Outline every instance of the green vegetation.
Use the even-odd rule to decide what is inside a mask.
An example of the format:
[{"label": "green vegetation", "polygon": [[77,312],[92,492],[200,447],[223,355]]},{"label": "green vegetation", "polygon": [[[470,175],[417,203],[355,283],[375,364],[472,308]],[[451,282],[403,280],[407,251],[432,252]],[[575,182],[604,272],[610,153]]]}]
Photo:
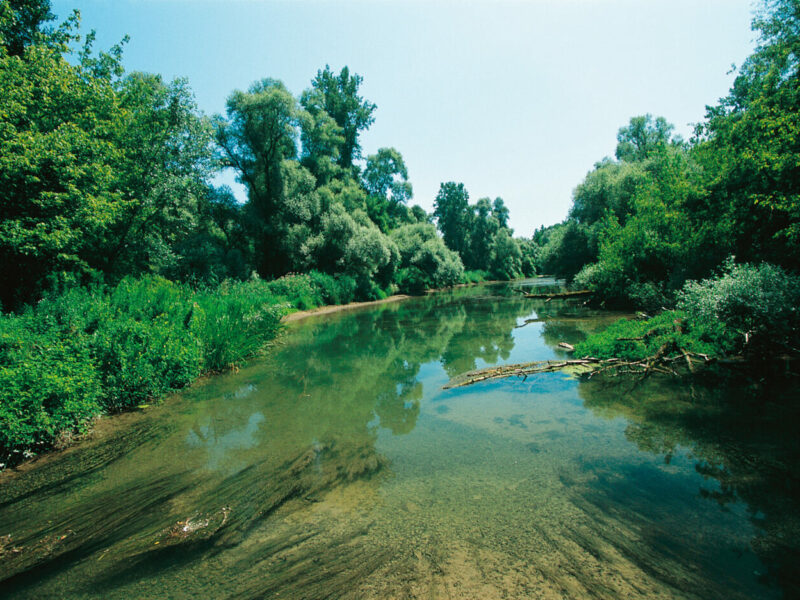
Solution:
[{"label": "green vegetation", "polygon": [[[47,447],[84,429],[97,414],[143,405],[191,382],[202,373],[226,369],[259,352],[277,331],[286,309],[382,298],[399,291],[413,293],[491,277],[507,279],[533,273],[532,245],[511,237],[508,211],[500,198],[468,206],[463,184],[442,184],[443,191],[455,186],[465,199],[458,207],[465,244],[453,246],[447,216],[437,222],[419,206],[407,206],[414,194],[401,153],[390,146],[364,157],[359,138],[373,122],[376,106],[360,95],[362,78],[345,67],[337,74],[326,65],[297,98],[278,80],[265,78],[229,95],[226,116],[206,117],[198,111],[186,80],[165,81],[158,75],[125,71],[121,62],[125,39],[105,53],[93,50],[95,34],[79,35],[79,12],[57,27],[48,0],[0,0],[0,266],[0,402],[0,462]],[[233,169],[248,193],[245,203],[238,203],[230,189],[214,187],[211,177],[224,168]]]},{"label": "green vegetation", "polygon": [[603,359],[618,358],[629,361],[640,361],[651,357],[674,358],[688,353],[717,359],[736,354],[760,361],[781,352],[797,352],[795,337],[800,327],[800,278],[789,274],[779,267],[767,264],[755,265],[727,262],[721,274],[700,282],[689,281],[678,294],[677,310],[664,311],[652,318],[630,320],[623,319],[575,346],[576,355]]},{"label": "green vegetation", "polygon": [[575,280],[575,285],[595,290],[607,306],[641,307],[650,310],[673,307],[685,281],[708,277],[729,256],[748,263],[768,262],[795,272],[800,266],[800,216],[797,199],[800,192],[800,110],[800,82],[797,63],[800,52],[800,14],[795,1],[778,0],[767,2],[753,23],[761,42],[738,73],[730,93],[716,106],[707,108],[706,120],[697,126],[694,137],[687,142],[673,135],[672,126],[664,119],[648,115],[631,118],[630,123],[619,130],[616,158],[602,159],[575,190],[569,218],[563,223],[536,233],[540,270]]},{"label": "green vegetation", "polygon": [[[663,117],[639,116],[618,131],[616,157],[602,159],[575,190],[570,214],[566,222],[535,232],[536,260],[540,270],[571,280],[577,288],[594,290],[596,299],[607,307],[638,308],[653,312],[679,307],[689,323],[680,334],[682,348],[707,339],[706,328],[717,324],[725,330],[715,338],[713,353],[740,352],[753,356],[795,349],[790,342],[800,329],[795,274],[800,267],[800,118],[800,34],[800,10],[794,0],[765,1],[752,26],[759,35],[758,47],[740,69],[728,96],[707,110],[706,119],[697,126],[693,138],[687,142],[673,135],[673,128]],[[614,337],[638,337],[646,325],[627,323],[592,341],[584,350],[603,356],[641,354],[645,345],[615,344]],[[661,347],[656,336],[646,352]],[[722,267],[724,273],[709,280]]]},{"label": "green vegetation", "polygon": [[189,384],[201,374],[231,368],[261,351],[279,330],[281,317],[291,309],[316,307],[332,301],[345,302],[354,297],[355,281],[314,272],[306,275],[293,275],[271,281],[226,282],[219,286],[198,290],[158,277],[126,278],[113,288],[100,285],[89,288],[76,287],[61,293],[55,293],[18,314],[0,315],[0,462],[5,463],[26,453],[50,446],[74,431],[83,431],[98,414],[128,409],[162,398],[165,394]]}]

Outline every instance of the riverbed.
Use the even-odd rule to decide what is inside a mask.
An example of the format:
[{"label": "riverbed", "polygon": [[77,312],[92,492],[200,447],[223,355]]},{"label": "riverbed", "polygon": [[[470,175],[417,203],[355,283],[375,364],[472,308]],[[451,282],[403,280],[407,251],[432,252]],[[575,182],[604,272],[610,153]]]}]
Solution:
[{"label": "riverbed", "polygon": [[558,342],[574,343],[621,316],[584,307],[581,300],[529,299],[522,293],[551,288],[556,282],[540,280],[469,287],[331,314],[314,315],[289,323],[269,354],[237,372],[206,379],[155,407],[105,420],[91,439],[0,479],[0,596],[11,598],[653,598],[787,598],[800,596],[800,493],[797,394],[792,382],[745,381],[714,375],[687,383],[667,379],[585,380],[561,372],[486,382],[457,390],[442,389],[450,378],[475,368],[564,357]]}]

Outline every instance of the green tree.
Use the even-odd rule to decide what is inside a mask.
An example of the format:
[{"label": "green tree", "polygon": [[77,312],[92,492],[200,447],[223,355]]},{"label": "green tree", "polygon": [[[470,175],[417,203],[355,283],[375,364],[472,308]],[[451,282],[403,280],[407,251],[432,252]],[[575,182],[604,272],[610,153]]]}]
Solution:
[{"label": "green tree", "polygon": [[510,217],[510,210],[506,207],[502,198],[498,197],[493,201],[492,208],[492,216],[498,223],[501,228],[508,229],[508,221]]},{"label": "green tree", "polygon": [[343,130],[338,124],[326,111],[322,104],[311,102],[308,96],[311,92],[307,91],[301,97],[301,102],[305,108],[300,114],[301,142],[301,164],[308,169],[316,178],[319,185],[325,185],[334,178],[340,176],[342,172],[339,162],[341,149],[345,142]]},{"label": "green tree", "polygon": [[366,167],[363,174],[364,186],[368,194],[386,199],[396,203],[405,203],[413,196],[411,185],[408,181],[408,171],[401,155],[395,148],[380,148],[377,154],[368,156],[366,160]]},{"label": "green tree", "polygon": [[53,34],[52,29],[45,28],[45,24],[52,22],[55,18],[51,11],[51,5],[49,0],[3,0],[0,4],[0,44],[10,56],[21,56],[26,48]]},{"label": "green tree", "polygon": [[522,266],[522,254],[518,243],[511,236],[507,228],[499,228],[493,237],[489,260],[489,273],[492,278],[504,280],[508,280],[518,278],[523,275]]},{"label": "green tree", "polygon": [[90,273],[110,227],[120,218],[123,194],[118,185],[116,166],[121,162],[116,134],[120,108],[112,77],[96,77],[80,64],[72,65],[63,57],[68,48],[62,44],[34,43],[21,55],[0,54],[0,95],[3,99],[3,108],[0,112],[0,264],[0,301],[7,309],[33,298],[57,273],[70,273],[80,277]]},{"label": "green tree", "polygon": [[629,125],[621,128],[617,136],[618,144],[616,150],[616,156],[620,161],[631,162],[644,160],[652,154],[670,143],[674,126],[669,123],[662,117],[653,118],[650,114],[631,118]]},{"label": "green tree", "polygon": [[412,196],[412,187],[408,179],[407,169],[400,153],[393,148],[380,148],[376,154],[367,157],[365,170],[362,176],[363,185],[368,195],[368,213],[371,219],[385,232],[411,221],[413,217],[409,213],[406,203]]},{"label": "green tree", "polygon": [[489,198],[480,198],[472,208],[472,213],[467,222],[469,237],[467,250],[463,258],[466,268],[473,270],[478,269],[483,270],[487,269],[494,239],[501,226],[494,213],[492,203]]},{"label": "green tree", "polygon": [[463,183],[448,182],[442,183],[435,199],[433,215],[437,220],[438,229],[442,233],[446,246],[455,251],[462,257],[468,253],[469,209],[469,195]]},{"label": "green tree", "polygon": [[398,248],[400,260],[397,275],[397,281],[401,291],[419,293],[426,289],[450,286],[459,282],[463,275],[464,267],[458,255],[446,247],[433,225],[428,223],[416,223],[402,226],[392,231],[389,235]]},{"label": "green tree", "polygon": [[119,217],[109,231],[102,248],[98,249],[98,261],[103,271],[116,277],[145,272],[162,273],[172,269],[178,258],[174,247],[195,232],[201,205],[208,193],[208,181],[212,168],[212,131],[210,123],[199,115],[192,93],[186,80],[176,80],[166,85],[158,74],[132,73],[123,79],[118,86],[119,117],[116,121],[115,142],[121,153],[116,172],[117,184],[124,195],[119,207]]},{"label": "green tree", "polygon": [[[347,66],[343,67],[337,76],[327,64],[324,70],[319,70],[312,82],[312,87],[301,95],[301,103],[304,109],[315,118],[319,119],[323,112],[330,116],[339,128],[338,132],[326,123],[324,135],[321,129],[308,128],[309,151],[316,157],[328,156],[333,160],[346,172],[352,172],[354,161],[362,156],[359,138],[360,133],[368,128],[374,121],[373,113],[377,106],[357,94],[363,78],[356,74],[351,75]],[[319,142],[324,139],[324,143]]]},{"label": "green tree", "polygon": [[236,170],[240,181],[246,185],[248,192],[247,210],[252,220],[253,235],[257,241],[256,255],[259,272],[266,276],[282,274],[288,267],[287,259],[281,250],[282,243],[281,234],[286,225],[283,218],[285,161],[296,158],[297,146],[298,105],[295,99],[281,81],[264,79],[251,86],[247,92],[235,91],[229,98],[227,104],[227,121],[217,117],[216,136],[223,153],[224,164]]},{"label": "green tree", "polygon": [[800,52],[800,8],[794,0],[774,0],[766,3],[752,25],[759,34],[759,43],[755,51],[746,61],[734,82],[729,94],[719,105],[708,110],[706,121],[698,130],[697,156],[707,173],[708,194],[696,207],[697,212],[727,223],[727,236],[735,242],[734,253],[742,260],[768,260],[795,269],[800,267],[800,133],[800,73],[798,67]]}]

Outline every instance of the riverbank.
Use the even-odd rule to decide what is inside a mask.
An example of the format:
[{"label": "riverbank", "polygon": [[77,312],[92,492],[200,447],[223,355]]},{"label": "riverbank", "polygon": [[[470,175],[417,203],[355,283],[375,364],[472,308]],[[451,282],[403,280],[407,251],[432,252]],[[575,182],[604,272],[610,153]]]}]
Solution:
[{"label": "riverbank", "polygon": [[344,304],[322,306],[306,310],[300,310],[285,315],[281,320],[282,323],[292,322],[304,319],[309,317],[346,311],[361,308],[401,301],[413,297],[408,295],[397,294],[380,300],[357,302],[352,302]]},{"label": "riverbank", "polygon": [[0,467],[12,466],[48,450],[68,445],[70,440],[89,431],[97,416],[117,413],[157,402],[169,394],[188,385],[201,376],[233,369],[262,352],[280,330],[282,317],[290,310],[306,310],[325,305],[347,305],[357,294],[355,280],[312,272],[287,276],[271,281],[224,282],[217,287],[200,289],[156,277],[126,278],[115,286],[76,287],[49,296],[22,312],[0,315]]}]

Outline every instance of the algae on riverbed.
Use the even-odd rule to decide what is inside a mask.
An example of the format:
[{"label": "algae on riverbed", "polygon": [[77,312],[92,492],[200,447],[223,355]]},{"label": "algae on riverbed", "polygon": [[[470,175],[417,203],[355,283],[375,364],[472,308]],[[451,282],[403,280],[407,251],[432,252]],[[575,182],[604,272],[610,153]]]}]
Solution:
[{"label": "algae on riverbed", "polygon": [[[460,390],[440,389],[452,374],[487,365],[558,357],[557,341],[575,341],[611,317],[562,301],[547,303],[523,298],[507,285],[467,289],[293,323],[270,360],[202,383],[159,407],[123,417],[124,425],[4,480],[0,488],[0,536],[0,572],[4,592],[12,598],[232,597],[342,598],[777,597],[800,590],[789,566],[797,553],[795,538],[797,444],[787,430],[797,419],[777,402],[758,419],[751,400],[767,390],[716,382],[687,389],[656,379],[632,388],[584,381],[555,373],[482,384]],[[519,327],[538,310],[548,311],[548,321]]]}]

